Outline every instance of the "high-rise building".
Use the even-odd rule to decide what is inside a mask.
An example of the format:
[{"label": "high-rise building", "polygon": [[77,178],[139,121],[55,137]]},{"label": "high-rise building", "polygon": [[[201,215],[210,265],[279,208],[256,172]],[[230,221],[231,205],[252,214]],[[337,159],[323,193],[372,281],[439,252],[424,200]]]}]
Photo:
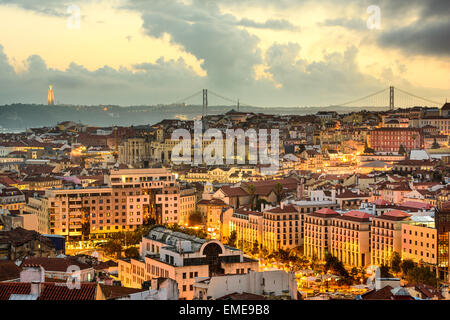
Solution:
[{"label": "high-rise building", "polygon": [[54,95],[53,86],[51,85],[49,85],[48,96],[48,105],[54,105]]}]

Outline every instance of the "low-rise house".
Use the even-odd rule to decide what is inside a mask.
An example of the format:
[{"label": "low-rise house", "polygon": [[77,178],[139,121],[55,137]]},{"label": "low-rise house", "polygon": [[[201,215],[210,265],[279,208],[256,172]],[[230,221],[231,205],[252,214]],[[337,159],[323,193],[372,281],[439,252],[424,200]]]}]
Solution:
[{"label": "low-rise house", "polygon": [[254,272],[252,271],[246,274],[226,275],[222,276],[204,277],[197,277],[194,284],[194,299],[202,300],[217,299],[232,294],[253,294],[273,298],[275,297],[287,299],[297,300],[297,286],[294,273],[279,270],[275,271]]},{"label": "low-rise house", "polygon": [[67,280],[73,277],[73,273],[76,272],[81,282],[89,282],[94,280],[95,272],[93,267],[89,265],[79,261],[73,257],[56,258],[36,257],[31,257],[33,258],[28,258],[23,261],[21,266],[24,268],[30,266],[38,266],[42,267],[45,273],[45,277],[49,279]]},{"label": "low-rise house", "polygon": [[0,260],[12,260],[23,259],[30,256],[39,257],[52,257],[56,255],[56,250],[51,240],[35,231],[31,231],[21,228],[17,228],[9,231],[0,231]]}]

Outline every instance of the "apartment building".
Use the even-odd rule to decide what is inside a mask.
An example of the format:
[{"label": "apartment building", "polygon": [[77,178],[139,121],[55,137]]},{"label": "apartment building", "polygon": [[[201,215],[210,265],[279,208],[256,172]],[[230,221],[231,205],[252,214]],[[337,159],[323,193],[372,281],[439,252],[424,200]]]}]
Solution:
[{"label": "apartment building", "polygon": [[260,212],[242,209],[236,209],[230,218],[229,223],[229,232],[236,232],[236,247],[241,248],[252,249],[256,244],[258,247],[262,247],[263,241],[263,226],[264,222],[263,213]]},{"label": "apartment building", "polygon": [[426,264],[433,265],[437,265],[437,230],[434,225],[404,223],[402,226],[402,246],[401,253],[402,259],[412,259],[417,263],[422,262]]},{"label": "apartment building", "polygon": [[411,215],[401,210],[393,210],[386,212],[379,216],[375,216],[372,218],[371,237],[371,264],[380,265],[390,265],[390,260],[394,251],[401,254],[402,250],[402,224],[409,221]]},{"label": "apartment building", "polygon": [[371,215],[365,212],[357,211],[349,211],[332,219],[329,229],[330,235],[330,253],[348,266],[361,267],[370,264],[370,239]]},{"label": "apartment building", "polygon": [[221,227],[222,223],[222,219],[221,219],[223,211],[230,207],[220,199],[203,199],[197,203],[198,210],[199,210],[206,221],[206,227],[209,232],[213,233],[220,234]]},{"label": "apartment building", "polygon": [[314,257],[320,260],[324,260],[326,254],[330,252],[330,244],[329,229],[334,218],[339,217],[339,213],[333,210],[326,208],[307,214],[305,218],[305,223],[304,252],[305,256],[312,258]]},{"label": "apartment building", "polygon": [[122,141],[118,148],[119,152],[118,162],[121,164],[131,165],[134,167],[138,167],[142,166],[150,161],[151,157],[151,153],[150,146],[146,138],[138,137],[134,137]]},{"label": "apartment building", "polygon": [[412,128],[380,128],[372,130],[370,133],[369,142],[370,147],[379,152],[390,152],[397,153],[399,150],[401,145],[408,151],[418,149],[423,149],[424,145],[424,139],[422,129]]},{"label": "apartment building", "polygon": [[7,209],[11,211],[16,210],[22,210],[26,203],[25,200],[25,196],[22,191],[15,187],[5,186],[0,184],[0,209]]},{"label": "apartment building", "polygon": [[[113,170],[105,179],[108,185],[100,187],[95,187],[64,189],[52,189],[46,190],[45,197],[48,202],[48,208],[50,223],[50,233],[67,236],[69,240],[77,241],[88,238],[92,239],[107,238],[111,233],[123,231],[133,231],[146,220],[151,217],[159,222],[173,218],[177,210],[179,194],[174,176],[166,169],[151,169],[131,169]],[[166,202],[164,194],[162,199],[156,197],[164,191],[170,199]]]},{"label": "apartment building", "polygon": [[66,236],[68,240],[79,241],[88,238],[107,238],[111,233],[123,231],[131,231],[144,222],[144,208],[149,205],[149,196],[141,193],[140,188],[131,188],[124,191],[110,187],[99,187],[97,188],[63,189],[57,189],[47,190],[45,196],[48,200],[50,223],[50,233]]},{"label": "apartment building", "polygon": [[33,215],[37,217],[37,226],[36,231],[42,234],[46,234],[50,233],[50,219],[48,207],[48,199],[39,197],[30,197],[27,204],[23,207],[23,213]]},{"label": "apartment building", "polygon": [[224,245],[219,241],[202,239],[182,233],[173,231],[160,226],[155,226],[149,232],[147,236],[143,237],[140,247],[141,259],[119,260],[119,277],[124,286],[140,288],[143,281],[161,277],[169,278],[177,281],[181,299],[192,299],[194,295],[194,283],[196,277],[210,277],[215,275],[238,274],[247,274],[250,270],[259,271],[258,262],[243,255],[242,251]]},{"label": "apartment building", "polygon": [[196,205],[197,199],[196,190],[194,189],[182,189],[183,190],[180,190],[179,200],[180,198],[179,205],[179,216],[178,220],[180,225],[185,225],[188,221],[189,216],[192,212],[196,210]]},{"label": "apartment building", "polygon": [[280,249],[290,249],[300,245],[300,227],[299,214],[294,205],[286,205],[282,202],[279,207],[264,210],[262,216],[263,220],[262,225],[263,229],[262,242],[262,247],[270,251],[274,251]]}]

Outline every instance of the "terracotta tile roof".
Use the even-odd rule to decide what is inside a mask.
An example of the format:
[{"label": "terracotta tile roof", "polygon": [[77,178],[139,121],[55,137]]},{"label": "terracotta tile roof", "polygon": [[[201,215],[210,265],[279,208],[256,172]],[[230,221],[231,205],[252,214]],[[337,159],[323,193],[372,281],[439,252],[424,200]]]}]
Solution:
[{"label": "terracotta tile roof", "polygon": [[403,220],[411,216],[411,215],[401,210],[392,210],[387,212],[378,217],[382,219],[395,220]]},{"label": "terracotta tile roof", "polygon": [[226,295],[215,300],[266,300],[265,296],[253,294],[252,293],[248,293],[242,292],[244,293],[234,293]]},{"label": "terracotta tile roof", "polygon": [[58,258],[36,257],[31,257],[33,258],[28,258],[22,263],[21,267],[30,266],[41,266],[47,271],[53,271],[66,272],[71,265],[75,265],[79,266],[81,270],[92,268],[89,265],[78,261],[76,259],[64,258]]},{"label": "terracotta tile roof", "polygon": [[236,209],[234,212],[239,214],[248,215],[250,215],[248,214],[260,216],[263,214],[260,212],[249,210],[247,210],[243,208],[238,208],[240,209]]},{"label": "terracotta tile roof", "polygon": [[239,187],[224,186],[219,189],[227,196],[230,197],[244,196],[247,196],[248,194],[243,188]]},{"label": "terracotta tile roof", "polygon": [[18,267],[13,261],[7,260],[3,260],[5,261],[0,261],[0,282],[13,280],[21,278],[20,277],[20,273],[22,269],[22,268]]},{"label": "terracotta tile roof", "polygon": [[103,294],[106,299],[113,299],[130,295],[131,294],[145,291],[144,289],[130,288],[118,286],[107,285],[103,284],[99,284],[101,290]]},{"label": "terracotta tile roof", "polygon": [[197,205],[213,205],[224,206],[228,206],[223,200],[219,199],[213,199],[209,200],[203,199],[198,202]]},{"label": "terracotta tile roof", "polygon": [[357,211],[353,210],[354,211],[351,211],[344,213],[341,217],[345,219],[346,218],[354,219],[360,221],[370,221],[370,219],[372,216],[366,212]]},{"label": "terracotta tile roof", "polygon": [[107,260],[109,261],[102,262],[95,266],[94,268],[95,270],[99,270],[108,269],[112,267],[117,267],[118,265],[119,264],[111,260]]},{"label": "terracotta tile roof", "polygon": [[388,285],[379,290],[372,290],[361,295],[362,300],[391,300],[392,294],[391,290],[393,289],[392,287]]},{"label": "terracotta tile roof", "polygon": [[427,203],[425,203],[414,201],[407,201],[401,204],[402,207],[409,207],[417,209],[429,209],[433,208],[433,206]]},{"label": "terracotta tile roof", "polygon": [[335,217],[339,216],[339,213],[331,209],[327,208],[323,208],[321,209],[316,211],[312,213],[309,214],[313,216],[324,217]]},{"label": "terracotta tile roof", "polygon": [[266,211],[264,212],[275,213],[297,213],[295,206],[291,205],[285,205],[282,210],[281,207],[277,207]]},{"label": "terracotta tile roof", "polygon": [[336,198],[346,199],[349,198],[365,198],[370,196],[362,192],[359,194],[350,190],[345,190],[345,191],[336,196]]},{"label": "terracotta tile roof", "polygon": [[7,243],[12,245],[17,246],[24,244],[33,240],[38,240],[42,243],[46,244],[48,246],[53,247],[51,240],[41,235],[35,231],[26,230],[20,227],[7,231],[0,231],[0,244],[5,244]]},{"label": "terracotta tile roof", "polygon": [[[71,289],[67,287],[66,283],[46,283],[41,283],[41,294],[37,300],[59,300],[57,301],[66,300],[72,301],[89,300],[96,300],[96,291],[97,283],[80,283],[80,289]],[[8,300],[12,294],[22,294],[26,295],[31,293],[31,283],[9,282],[11,283],[0,283],[0,300]]]}]

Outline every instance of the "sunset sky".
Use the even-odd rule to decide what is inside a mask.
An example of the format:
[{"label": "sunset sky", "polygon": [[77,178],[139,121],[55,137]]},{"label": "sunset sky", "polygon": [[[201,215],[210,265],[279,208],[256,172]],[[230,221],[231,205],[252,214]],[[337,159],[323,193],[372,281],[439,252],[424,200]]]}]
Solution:
[{"label": "sunset sky", "polygon": [[[268,107],[323,106],[357,98],[393,85],[421,96],[444,102],[450,95],[450,0],[223,0],[140,0],[77,1],[41,0],[0,0],[0,104],[20,103],[46,103],[48,84],[53,84],[57,103],[84,104],[149,105],[172,102],[206,88],[232,98],[238,98],[249,104]],[[372,5],[379,6],[381,14],[381,29],[369,29],[366,22],[371,16],[366,9]],[[80,29],[68,27],[76,18],[67,11],[70,5],[80,7]]]}]

